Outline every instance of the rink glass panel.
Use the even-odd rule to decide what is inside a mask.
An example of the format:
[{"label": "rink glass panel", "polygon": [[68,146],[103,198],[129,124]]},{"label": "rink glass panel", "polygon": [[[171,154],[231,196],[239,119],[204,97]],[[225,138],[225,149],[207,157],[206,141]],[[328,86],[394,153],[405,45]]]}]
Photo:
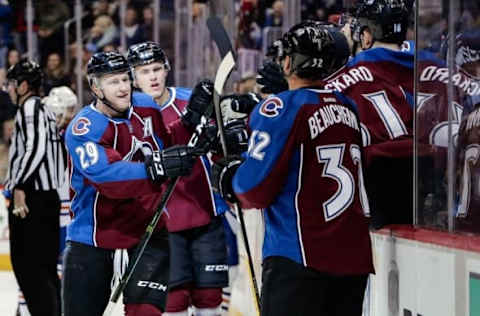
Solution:
[{"label": "rink glass panel", "polygon": [[480,106],[480,5],[477,0],[431,0],[429,1],[418,1],[417,18],[415,77],[416,118],[415,122],[416,164],[415,184],[416,196],[415,221],[420,226],[465,233],[480,233],[480,109],[477,116],[476,108]]}]

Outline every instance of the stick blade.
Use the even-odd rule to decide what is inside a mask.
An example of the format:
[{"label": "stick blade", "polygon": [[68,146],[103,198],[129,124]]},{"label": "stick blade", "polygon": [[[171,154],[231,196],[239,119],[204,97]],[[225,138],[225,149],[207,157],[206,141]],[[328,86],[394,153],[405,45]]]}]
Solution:
[{"label": "stick blade", "polygon": [[222,59],[227,55],[229,51],[233,52],[232,45],[229,37],[221,21],[218,17],[214,16],[207,19],[207,26],[211,35],[212,39],[215,41],[220,53]]}]

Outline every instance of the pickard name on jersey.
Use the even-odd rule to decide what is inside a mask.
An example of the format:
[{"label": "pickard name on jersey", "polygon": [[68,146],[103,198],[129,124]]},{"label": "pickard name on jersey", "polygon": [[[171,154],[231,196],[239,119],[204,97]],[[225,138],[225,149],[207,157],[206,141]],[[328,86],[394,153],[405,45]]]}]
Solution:
[{"label": "pickard name on jersey", "polygon": [[[67,230],[67,240],[74,241],[108,249],[129,248],[137,243],[144,232],[153,215],[160,200],[162,190],[160,185],[154,185],[148,177],[143,163],[145,156],[170,145],[170,138],[163,123],[159,107],[149,95],[135,92],[132,97],[132,106],[127,118],[109,118],[97,110],[94,105],[88,105],[78,113],[67,127],[66,136],[66,143],[70,156],[71,172],[72,221]],[[163,217],[158,226],[164,226]]]},{"label": "pickard name on jersey", "polygon": [[359,114],[363,141],[368,164],[372,157],[382,156],[391,157],[410,157],[413,153],[413,55],[403,52],[380,48],[374,48],[359,53],[338,71],[326,79],[325,89],[332,89],[344,93],[355,106]]},{"label": "pickard name on jersey", "polygon": [[369,210],[367,197],[363,186],[361,136],[358,118],[355,109],[344,96],[336,92],[304,88],[280,93],[258,104],[250,116],[249,126],[252,131],[246,160],[241,164],[233,179],[233,187],[243,208],[264,208],[265,230],[263,257],[283,256],[314,269],[334,274],[357,274],[373,272],[368,224],[365,215]]}]

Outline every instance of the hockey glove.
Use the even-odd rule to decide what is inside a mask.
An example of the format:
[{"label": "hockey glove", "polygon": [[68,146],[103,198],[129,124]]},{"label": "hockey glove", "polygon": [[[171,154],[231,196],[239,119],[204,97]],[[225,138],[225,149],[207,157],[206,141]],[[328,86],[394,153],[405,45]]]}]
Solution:
[{"label": "hockey glove", "polygon": [[269,60],[264,62],[262,67],[258,70],[257,83],[260,85],[262,85],[261,92],[267,94],[276,94],[284,91],[289,90],[288,83],[284,77],[284,75],[280,65],[273,61]]},{"label": "hockey glove", "polygon": [[[224,129],[228,154],[231,155],[239,155],[248,150],[248,137],[249,137],[244,120],[239,119],[237,120],[233,120],[227,123]],[[196,147],[205,152],[211,152],[218,155],[222,155],[222,147],[217,126],[213,123],[205,127],[197,143]]]},{"label": "hockey glove", "polygon": [[[236,155],[240,156],[240,155],[248,150],[249,135],[244,120],[239,119],[237,120],[233,120],[227,123],[225,127],[225,134],[227,149],[229,155]],[[220,143],[217,149],[218,153],[221,153],[221,145]]]},{"label": "hockey glove", "polygon": [[212,115],[213,111],[213,84],[210,80],[206,79],[196,84],[193,90],[192,94],[186,107],[183,114],[182,119],[185,124],[191,128],[195,128],[201,121],[201,117],[204,115],[208,118]]},{"label": "hockey glove", "polygon": [[229,159],[221,159],[213,164],[212,168],[211,177],[211,181],[213,190],[219,194],[227,201],[233,203],[237,202],[236,196],[233,190],[232,181],[235,174],[238,168],[242,162],[239,156],[234,157],[229,157]]},{"label": "hockey glove", "polygon": [[147,156],[144,163],[145,163],[147,173],[150,179],[155,182],[161,182],[165,181],[167,177],[176,177],[189,175],[195,163],[198,154],[195,148],[182,145],[176,145],[160,151],[155,151],[152,156]]},{"label": "hockey glove", "polygon": [[222,110],[222,113],[229,113],[233,112],[231,116],[227,115],[226,120],[240,118],[245,117],[245,115],[238,116],[238,114],[244,114],[249,115],[253,108],[262,100],[256,94],[252,93],[246,93],[248,94],[234,95],[228,95],[223,97],[220,102]]}]

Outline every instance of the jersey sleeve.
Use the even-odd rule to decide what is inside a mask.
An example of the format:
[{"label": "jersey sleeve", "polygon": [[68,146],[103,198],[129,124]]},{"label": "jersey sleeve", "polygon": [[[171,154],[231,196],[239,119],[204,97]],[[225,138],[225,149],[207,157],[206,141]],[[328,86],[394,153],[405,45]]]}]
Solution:
[{"label": "jersey sleeve", "polygon": [[41,112],[39,106],[39,102],[33,99],[31,99],[24,103],[23,115],[24,123],[23,127],[25,138],[25,154],[21,157],[16,157],[20,160],[18,164],[19,167],[17,172],[11,183],[12,188],[27,181],[28,179],[38,167],[44,158],[47,144],[47,135],[45,117]]},{"label": "jersey sleeve", "polygon": [[100,122],[95,122],[97,127],[103,123],[103,126],[94,130],[88,130],[87,126],[93,126],[87,122],[87,118],[81,117],[74,122],[69,127],[66,134],[66,143],[68,151],[72,161],[73,169],[78,172],[102,194],[110,198],[117,199],[134,198],[142,195],[160,191],[160,186],[153,185],[147,175],[145,167],[143,162],[134,162],[122,160],[120,153],[113,148],[103,144],[102,139],[103,134],[101,131],[106,129],[108,123]]},{"label": "jersey sleeve", "polygon": [[290,92],[285,92],[276,96],[272,96],[257,105],[250,116],[249,126],[251,133],[248,150],[245,160],[238,169],[233,179],[233,188],[243,207],[248,208],[265,208],[272,202],[284,185],[288,175],[288,167],[289,161],[295,148],[295,121],[300,107],[295,108],[292,102],[293,96]]}]

